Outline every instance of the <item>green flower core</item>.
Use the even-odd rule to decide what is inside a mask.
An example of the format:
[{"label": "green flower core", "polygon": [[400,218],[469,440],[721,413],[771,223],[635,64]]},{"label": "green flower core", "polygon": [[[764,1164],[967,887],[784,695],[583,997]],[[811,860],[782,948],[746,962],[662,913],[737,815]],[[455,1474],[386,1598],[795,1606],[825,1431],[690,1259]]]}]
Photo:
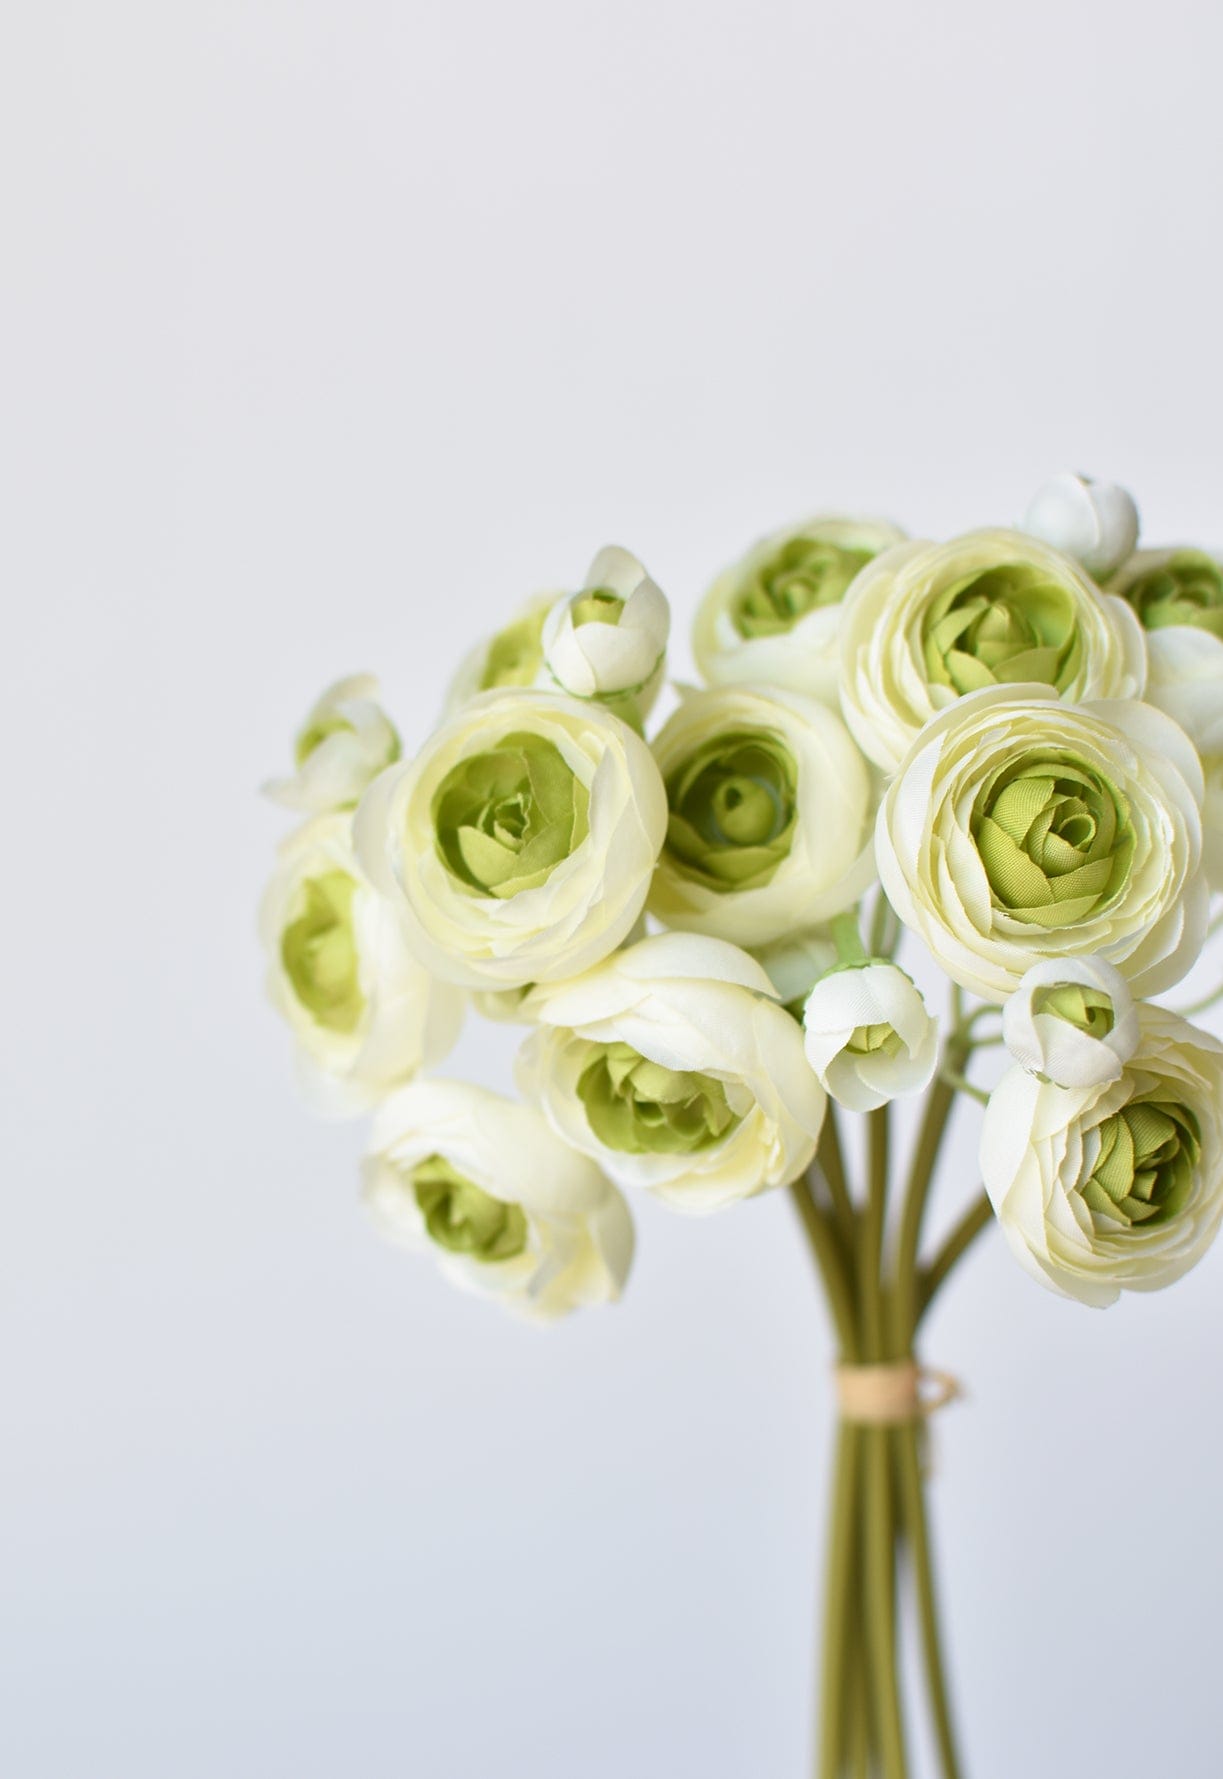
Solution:
[{"label": "green flower core", "polygon": [[486,1262],[508,1260],[522,1253],[527,1243],[528,1221],[520,1206],[496,1199],[456,1171],[446,1159],[436,1153],[417,1164],[412,1171],[413,1190],[430,1238],[444,1249]]},{"label": "green flower core", "polygon": [[855,1027],[845,1049],[854,1055],[865,1056],[881,1054],[894,1059],[903,1052],[905,1047],[901,1038],[888,1022]]},{"label": "green flower core", "polygon": [[1068,755],[1052,753],[1025,757],[995,777],[979,795],[969,823],[990,884],[994,905],[1019,921],[1048,929],[1064,928],[1094,916],[1118,895],[1128,878],[1136,843],[1127,800],[1118,788],[1092,768]]},{"label": "green flower core", "polygon": [[506,735],[495,749],[472,756],[450,769],[433,797],[432,814],[438,854],[452,875],[472,891],[505,899],[542,884],[587,836],[589,795],[555,745],[525,731]]},{"label": "green flower core", "polygon": [[1177,550],[1124,585],[1124,593],[1147,630],[1173,625],[1199,627],[1223,638],[1223,567],[1203,551],[1187,548]]},{"label": "green flower core", "polygon": [[1188,1199],[1201,1152],[1200,1127],[1194,1114],[1182,1105],[1151,1099],[1136,1100],[1103,1121],[1093,1133],[1096,1151],[1087,1178],[1078,1190],[1100,1227],[1115,1229],[1164,1223],[1176,1216]]},{"label": "green flower core", "polygon": [[511,623],[495,635],[489,645],[479,683],[480,690],[508,687],[525,687],[533,684],[543,660],[541,635],[548,608],[541,600],[539,607]]},{"label": "green flower core", "polygon": [[1115,1017],[1112,999],[1107,993],[1076,983],[1066,983],[1037,988],[1033,993],[1031,1006],[1033,1015],[1048,1014],[1054,1016],[1089,1036],[1101,1040],[1107,1038],[1114,1028]]},{"label": "green flower core", "polygon": [[721,735],[701,746],[670,774],[666,784],[670,810],[666,847],[671,859],[684,873],[720,893],[766,885],[790,852],[796,821],[797,766],[789,750],[776,736],[764,731],[742,730]]},{"label": "green flower core", "polygon": [[878,554],[878,550],[844,547],[819,538],[800,535],[790,538],[757,567],[736,596],[731,613],[739,634],[749,639],[786,633],[812,610],[839,604],[854,577]]},{"label": "green flower core", "polygon": [[352,910],[357,881],[342,870],[333,870],[305,880],[297,893],[297,913],[284,929],[281,941],[281,961],[297,1000],[318,1024],[331,1031],[348,1034],[355,1030],[365,1008],[365,998],[360,987],[359,966]]},{"label": "green flower core", "polygon": [[1074,600],[1069,589],[1049,579],[1045,570],[1015,562],[965,576],[943,591],[931,604],[923,617],[922,632],[925,667],[929,681],[963,694],[1000,683],[1040,682],[1062,689],[1072,680],[1081,660],[1081,647]]},{"label": "green flower core", "polygon": [[600,623],[612,626],[619,624],[624,608],[624,599],[606,587],[588,590],[573,600],[570,607],[571,620],[575,628],[591,623]]},{"label": "green flower core", "polygon": [[683,1154],[698,1152],[722,1140],[741,1120],[728,1103],[723,1083],[702,1072],[671,1070],[649,1060],[625,1042],[589,1046],[590,1057],[576,1084],[592,1131],[602,1144],[620,1152]]}]

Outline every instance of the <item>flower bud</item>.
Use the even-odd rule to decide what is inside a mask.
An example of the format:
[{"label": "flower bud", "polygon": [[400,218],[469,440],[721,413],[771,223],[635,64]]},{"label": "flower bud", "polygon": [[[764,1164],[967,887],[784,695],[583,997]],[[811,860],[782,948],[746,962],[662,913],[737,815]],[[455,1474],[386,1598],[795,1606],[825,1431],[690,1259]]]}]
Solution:
[{"label": "flower bud", "polygon": [[545,618],[540,640],[546,669],[561,689],[576,697],[633,705],[639,718],[646,716],[661,683],[670,625],[669,602],[635,557],[617,546],[608,546],[597,554],[581,591],[556,601]]},{"label": "flower bud", "polygon": [[1138,1042],[1138,1018],[1125,977],[1099,956],[1046,958],[1029,969],[1003,1010],[1003,1037],[1012,1058],[1031,1074],[1065,1088],[1105,1086],[1118,1078]]},{"label": "flower bud", "polygon": [[803,1012],[804,1042],[808,1062],[828,1094],[850,1110],[861,1112],[872,1110],[898,1096],[919,1091],[931,1080],[938,1062],[938,1026],[927,1010],[922,995],[907,973],[888,961],[876,960],[833,970],[814,985]]},{"label": "flower bud", "polygon": [[380,771],[400,758],[401,746],[398,734],[378,702],[378,679],[366,673],[339,680],[322,692],[295,739],[295,776],[270,782],[263,789],[272,800],[300,813],[318,815],[355,807],[368,784]]},{"label": "flower bud", "polygon": [[1135,550],[1139,529],[1139,516],[1131,495],[1119,485],[1067,472],[1044,484],[1030,502],[1022,529],[1075,559],[1095,580],[1105,579]]}]

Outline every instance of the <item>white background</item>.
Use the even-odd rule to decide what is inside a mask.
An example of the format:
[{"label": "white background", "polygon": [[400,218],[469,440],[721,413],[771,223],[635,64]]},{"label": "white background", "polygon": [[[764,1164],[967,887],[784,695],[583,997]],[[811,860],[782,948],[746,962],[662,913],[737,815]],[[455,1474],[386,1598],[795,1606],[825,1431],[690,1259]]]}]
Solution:
[{"label": "white background", "polygon": [[[700,1223],[641,1208],[639,1265],[625,1304],[541,1336],[447,1291],[428,1266],[379,1244],[355,1201],[359,1127],[317,1125],[293,1094],[286,1036],[262,1001],[253,909],[282,820],[255,796],[317,688],[343,670],[377,669],[411,744],[428,730],[451,662],[528,591],[576,581],[609,538],[640,552],[685,619],[708,577],[762,531],[825,506],[884,512],[933,535],[1016,516],[1047,473],[1078,466],[1135,487],[1152,537],[1221,543],[1219,11],[1206,0],[1020,6],[520,0],[513,4],[9,3],[0,58],[4,273],[0,717],[4,725],[3,1210],[0,1262],[0,1771],[14,1779],[264,1779],[268,1776],[788,1779],[806,1772],[812,1631],[829,1437],[828,1336],[785,1195]],[[1040,1292],[991,1239],[930,1326],[929,1356],[966,1376],[972,1399],[938,1424],[935,1507],[965,1744],[976,1779],[1219,1772],[1223,1255],[1171,1293],[1096,1315]],[[965,1116],[936,1220],[973,1188],[973,1117]],[[505,1034],[465,1038],[460,1066],[505,1081]]]}]

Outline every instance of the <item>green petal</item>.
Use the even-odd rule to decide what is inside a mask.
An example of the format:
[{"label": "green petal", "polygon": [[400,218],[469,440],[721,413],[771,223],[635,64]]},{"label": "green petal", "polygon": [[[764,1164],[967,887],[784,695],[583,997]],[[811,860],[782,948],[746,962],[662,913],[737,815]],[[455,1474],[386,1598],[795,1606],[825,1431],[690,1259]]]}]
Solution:
[{"label": "green petal", "polygon": [[295,916],[285,927],[281,942],[281,961],[297,1000],[319,1025],[330,1031],[349,1035],[358,1026],[366,1004],[359,981],[359,964],[352,910],[357,880],[337,869],[305,880],[297,891]]},{"label": "green petal", "polygon": [[431,1240],[449,1252],[465,1254],[485,1263],[513,1258],[525,1250],[528,1236],[528,1219],[520,1206],[494,1198],[457,1171],[442,1156],[435,1154],[418,1163],[411,1173],[414,1192]]}]

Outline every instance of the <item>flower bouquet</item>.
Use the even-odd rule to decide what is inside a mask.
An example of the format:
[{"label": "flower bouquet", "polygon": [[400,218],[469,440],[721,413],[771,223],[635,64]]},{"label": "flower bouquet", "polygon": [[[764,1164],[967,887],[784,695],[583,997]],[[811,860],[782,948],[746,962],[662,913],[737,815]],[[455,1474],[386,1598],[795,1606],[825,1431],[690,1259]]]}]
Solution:
[{"label": "flower bouquet", "polygon": [[[582,589],[535,597],[458,667],[440,723],[407,761],[370,677],[345,679],[322,694],[297,738],[294,772],[269,791],[304,820],[283,844],[261,911],[272,997],[293,1031],[306,1088],[328,1112],[373,1112],[363,1194],[384,1234],[432,1257],[454,1283],[541,1323],[620,1296],[632,1262],[631,1196],[646,1192],[681,1214],[716,1214],[775,1188],[791,1193],[836,1332],[838,1429],[828,1549],[817,1764],[824,1777],[909,1771],[898,1649],[913,1622],[943,1774],[961,1773],[941,1649],[923,1453],[926,1418],[956,1387],[920,1362],[922,1319],[979,1234],[996,1220],[1018,1261],[1045,1287],[1097,1307],[1172,1283],[1204,1254],[1223,1217],[1223,1047],[1158,999],[1184,978],[1209,938],[1211,890],[1223,890],[1223,573],[1197,549],[1138,549],[1138,514],[1123,489],[1067,475],[1041,489],[1021,525],[929,543],[882,522],[826,516],[767,539],[713,583],[697,610],[693,649],[704,685],[669,689],[670,714],[645,737],[665,676],[670,607],[639,561],[619,547],[599,552]],[[980,1187],[941,1241],[926,1240],[925,1209],[953,1105],[981,1101]],[[467,1012],[522,1025],[517,1103],[463,1080],[435,1078]],[[920,1095],[910,1153],[898,1159],[890,1105]],[[927,1005],[935,970],[947,980],[946,1011]],[[863,1120],[861,1138],[843,1145],[845,1115]]]}]

